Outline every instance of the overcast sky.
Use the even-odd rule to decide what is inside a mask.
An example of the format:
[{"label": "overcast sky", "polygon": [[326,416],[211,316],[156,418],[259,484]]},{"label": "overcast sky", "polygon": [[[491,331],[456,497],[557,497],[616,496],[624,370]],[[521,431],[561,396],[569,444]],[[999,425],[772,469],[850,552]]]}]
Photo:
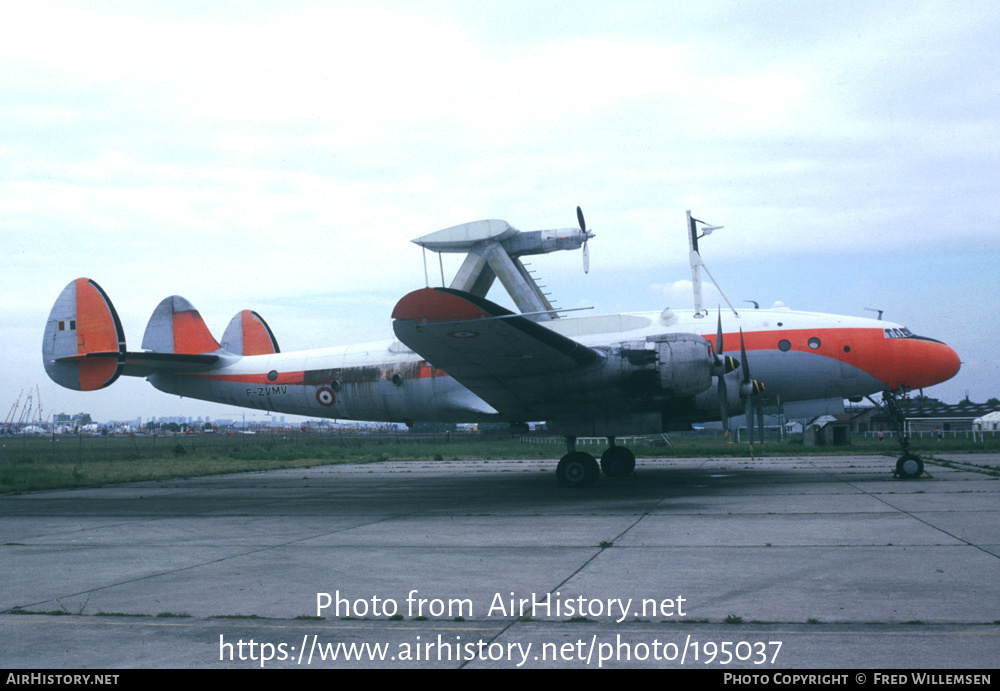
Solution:
[{"label": "overcast sky", "polygon": [[[595,312],[691,307],[684,211],[726,227],[703,243],[705,261],[732,300],[783,301],[795,309],[861,315],[871,306],[915,332],[950,343],[965,363],[958,377],[927,392],[952,402],[1000,397],[997,299],[1000,277],[1000,3],[986,2],[506,2],[143,3],[25,2],[0,4],[0,349],[0,414],[6,415],[22,389],[40,388],[43,413],[87,411],[97,418],[173,415],[239,417],[243,410],[168,396],[128,377],[99,393],[70,392],[49,381],[41,364],[42,330],[52,303],[69,280],[86,275],[101,284],[119,310],[130,348],[139,349],[146,321],[161,298],[177,293],[193,301],[218,339],[236,311],[253,308],[267,319],[284,351],[380,339],[391,335],[390,314],[398,297],[425,284],[421,253],[409,240],[446,226],[498,217],[523,230],[574,226],[578,203],[594,231],[590,275],[583,275],[579,251],[537,258],[532,262],[562,307],[595,306]],[[458,265],[455,258],[445,266],[448,281]]]}]

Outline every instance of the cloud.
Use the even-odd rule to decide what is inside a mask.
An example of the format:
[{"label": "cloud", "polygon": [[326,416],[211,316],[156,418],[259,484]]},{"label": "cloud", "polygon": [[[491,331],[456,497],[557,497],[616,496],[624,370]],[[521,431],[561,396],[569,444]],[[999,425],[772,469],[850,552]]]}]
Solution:
[{"label": "cloud", "polygon": [[[693,308],[693,284],[691,280],[682,279],[668,283],[654,283],[650,287],[654,294],[659,294],[666,298],[665,305],[676,309],[683,309],[688,310]],[[702,274],[702,297],[705,308],[713,311],[719,307],[726,307],[725,300],[723,296],[707,277]]]},{"label": "cloud", "polygon": [[[932,275],[956,286],[983,269],[939,261],[974,246],[980,258],[1000,252],[1000,200],[995,193],[999,92],[989,87],[1000,60],[994,48],[999,9],[990,4],[861,3],[800,9],[786,5],[623,3],[611,14],[601,5],[352,3],[267,5],[37,3],[11,4],[0,27],[0,138],[3,287],[18,337],[7,347],[37,360],[36,330],[62,285],[79,274],[98,279],[116,303],[134,343],[158,299],[177,292],[192,300],[216,330],[239,308],[264,304],[269,322],[282,322],[284,305],[299,304],[285,332],[339,335],[349,315],[366,335],[385,328],[384,308],[424,281],[421,255],[408,240],[447,226],[484,218],[503,218],[522,230],[573,226],[578,203],[598,236],[591,245],[591,273],[584,284],[578,254],[548,256],[537,266],[570,307],[599,302],[616,309],[653,297],[681,310],[691,305],[690,280],[661,280],[689,276],[684,210],[726,227],[702,245],[706,261],[734,302],[790,291],[803,309],[855,279],[862,262],[872,277],[891,267],[929,267],[900,273],[855,299],[906,305]],[[379,306],[365,314],[332,303],[338,296]],[[725,303],[703,275],[706,307]]]}]

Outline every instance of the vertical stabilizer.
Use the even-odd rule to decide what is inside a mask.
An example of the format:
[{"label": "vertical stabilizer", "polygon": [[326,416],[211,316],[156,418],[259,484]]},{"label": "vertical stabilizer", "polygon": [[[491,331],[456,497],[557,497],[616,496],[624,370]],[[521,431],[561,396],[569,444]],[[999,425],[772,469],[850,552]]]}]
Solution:
[{"label": "vertical stabilizer", "polygon": [[270,328],[260,315],[250,310],[243,310],[234,316],[225,330],[222,341],[222,348],[233,354],[247,356],[272,354],[280,352],[277,342]]},{"label": "vertical stabilizer", "polygon": [[198,311],[184,297],[172,296],[161,301],[154,311],[146,328],[142,344],[143,349],[159,353],[192,354],[214,353],[221,347],[211,334]]},{"label": "vertical stabilizer", "polygon": [[110,300],[97,283],[87,278],[78,278],[67,285],[56,300],[47,321],[43,339],[43,362],[47,373],[52,380],[66,388],[89,391],[109,386],[121,375],[126,348],[124,333],[118,316]]}]

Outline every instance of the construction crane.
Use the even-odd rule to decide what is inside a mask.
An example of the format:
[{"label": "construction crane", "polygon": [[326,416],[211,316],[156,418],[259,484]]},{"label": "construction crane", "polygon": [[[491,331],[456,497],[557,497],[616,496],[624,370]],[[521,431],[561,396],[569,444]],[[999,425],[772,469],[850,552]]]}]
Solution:
[{"label": "construction crane", "polygon": [[22,389],[18,397],[12,406],[4,423],[3,430],[4,433],[10,433],[14,423],[14,417],[24,394],[24,389]]}]

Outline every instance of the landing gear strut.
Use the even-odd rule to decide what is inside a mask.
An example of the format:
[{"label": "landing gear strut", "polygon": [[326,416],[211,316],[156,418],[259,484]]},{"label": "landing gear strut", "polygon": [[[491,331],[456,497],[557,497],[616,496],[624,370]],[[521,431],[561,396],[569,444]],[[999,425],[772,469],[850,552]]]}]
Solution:
[{"label": "landing gear strut", "polygon": [[609,448],[602,454],[600,464],[591,454],[576,450],[576,437],[567,437],[567,454],[562,457],[557,467],[557,481],[561,486],[575,488],[593,486],[597,481],[602,470],[609,477],[624,477],[634,472],[636,460],[634,455],[628,448],[615,445],[614,437],[609,437]]},{"label": "landing gear strut", "polygon": [[[901,455],[896,462],[895,475],[903,479],[917,479],[924,473],[924,464],[920,457],[909,450],[910,439],[905,433],[905,417],[897,401],[899,394],[889,391],[884,391],[881,405],[892,418],[896,428],[897,436],[901,449]],[[869,397],[869,401],[875,402]]]}]

